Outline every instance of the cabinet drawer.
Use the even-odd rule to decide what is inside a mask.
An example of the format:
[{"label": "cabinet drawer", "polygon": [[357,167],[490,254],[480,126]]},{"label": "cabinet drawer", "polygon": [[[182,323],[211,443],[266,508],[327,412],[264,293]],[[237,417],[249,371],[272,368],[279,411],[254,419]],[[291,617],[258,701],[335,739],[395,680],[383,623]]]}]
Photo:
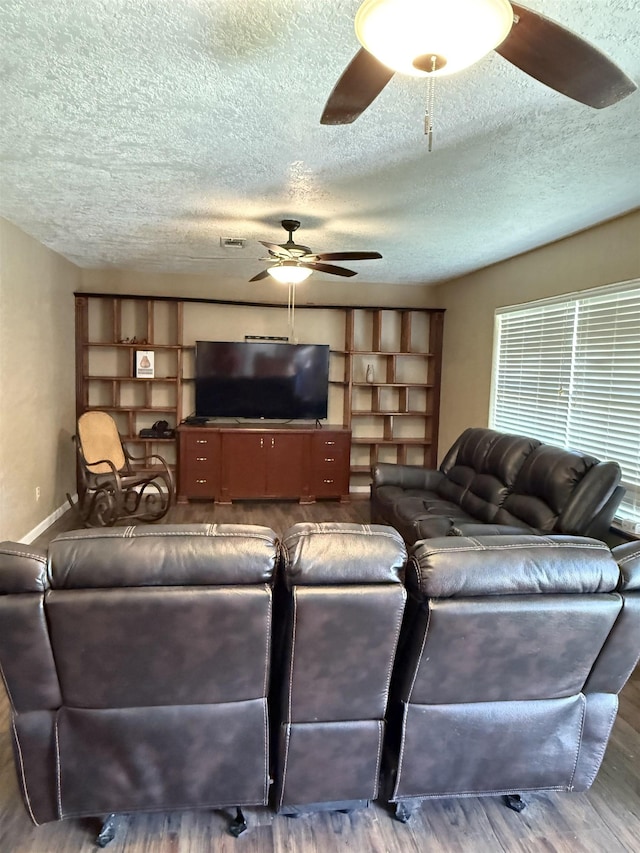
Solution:
[{"label": "cabinet drawer", "polygon": [[216,498],[219,492],[220,438],[218,433],[194,431],[180,434],[180,451],[179,494],[188,498]]},{"label": "cabinet drawer", "polygon": [[341,463],[349,456],[351,439],[350,433],[346,432],[338,433],[326,433],[322,434],[314,433],[312,443],[312,451],[314,464],[328,465]]},{"label": "cabinet drawer", "polygon": [[310,493],[318,497],[337,497],[347,494],[349,490],[348,475],[346,477],[343,470],[329,471],[317,470],[313,472],[310,485]]}]

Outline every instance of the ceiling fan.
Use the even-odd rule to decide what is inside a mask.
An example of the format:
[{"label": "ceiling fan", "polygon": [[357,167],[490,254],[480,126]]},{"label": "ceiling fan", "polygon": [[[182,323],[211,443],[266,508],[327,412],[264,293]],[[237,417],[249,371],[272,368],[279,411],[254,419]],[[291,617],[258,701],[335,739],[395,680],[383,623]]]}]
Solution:
[{"label": "ceiling fan", "polygon": [[293,285],[305,280],[314,270],[328,274],[349,277],[356,275],[355,271],[331,264],[324,263],[324,261],[351,261],[383,258],[379,252],[355,252],[313,253],[309,247],[294,243],[293,235],[300,225],[300,221],[285,219],[281,223],[289,238],[283,245],[260,241],[269,251],[269,255],[261,260],[274,261],[274,265],[257,274],[250,281],[258,281],[270,276],[283,283]]},{"label": "ceiling fan", "polygon": [[556,22],[524,6],[504,0],[364,0],[355,17],[356,35],[362,46],[337,82],[324,108],[320,123],[327,125],[349,124],[358,118],[377,97],[397,71],[433,79],[468,67],[493,50],[530,76],[568,97],[597,109],[615,104],[636,90],[636,84],[611,60],[597,48]]}]

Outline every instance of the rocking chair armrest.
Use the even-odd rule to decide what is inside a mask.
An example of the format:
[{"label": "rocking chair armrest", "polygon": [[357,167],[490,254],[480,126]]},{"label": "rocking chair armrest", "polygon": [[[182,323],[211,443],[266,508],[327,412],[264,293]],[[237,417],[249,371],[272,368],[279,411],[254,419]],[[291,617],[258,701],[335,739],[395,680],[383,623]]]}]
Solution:
[{"label": "rocking chair armrest", "polygon": [[[121,476],[119,471],[110,459],[104,459],[88,462],[84,458],[84,463],[87,470],[87,473],[95,477],[106,476],[112,476],[119,481]],[[95,473],[90,470],[93,466],[107,464],[111,468],[111,473]]]},{"label": "rocking chair armrest", "polygon": [[145,454],[138,456],[134,456],[127,450],[125,451],[127,459],[133,462],[142,462],[146,464],[156,459],[159,463],[158,467],[163,468],[166,472],[170,473],[169,467],[165,459],[158,454]]}]

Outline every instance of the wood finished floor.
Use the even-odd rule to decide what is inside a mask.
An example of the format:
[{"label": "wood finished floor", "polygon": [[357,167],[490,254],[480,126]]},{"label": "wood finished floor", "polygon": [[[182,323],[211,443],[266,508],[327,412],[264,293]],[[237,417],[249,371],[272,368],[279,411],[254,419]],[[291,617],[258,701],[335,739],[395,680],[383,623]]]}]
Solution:
[{"label": "wood finished floor", "polygon": [[[275,816],[266,809],[246,809],[250,829],[237,840],[227,834],[227,816],[220,812],[178,812],[124,816],[115,840],[107,849],[112,853],[308,853],[445,853],[499,853],[503,851],[557,851],[561,853],[640,853],[640,669],[636,670],[620,696],[620,709],[602,767],[591,791],[583,794],[528,795],[528,808],[519,815],[503,807],[499,798],[474,798],[426,802],[407,826],[396,822],[381,803],[354,814],[318,814],[295,820]],[[91,821],[72,820],[33,827],[17,789],[9,732],[9,706],[3,689],[0,699],[0,853],[82,853],[94,850],[94,825]],[[173,508],[168,522],[206,521],[255,523],[271,526],[279,535],[294,521],[368,521],[368,501],[355,501],[350,504],[327,502],[304,507],[291,503],[250,502],[214,508],[209,504],[194,504]],[[69,512],[36,541],[43,546],[58,533],[76,526]]]}]

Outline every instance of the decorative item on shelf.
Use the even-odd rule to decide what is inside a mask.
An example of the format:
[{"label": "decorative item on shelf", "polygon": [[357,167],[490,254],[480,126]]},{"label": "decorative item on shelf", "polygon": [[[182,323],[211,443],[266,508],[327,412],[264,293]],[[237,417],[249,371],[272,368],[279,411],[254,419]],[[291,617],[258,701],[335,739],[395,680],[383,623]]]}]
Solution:
[{"label": "decorative item on shelf", "polygon": [[155,422],[151,428],[144,428],[139,431],[139,438],[160,438],[169,439],[175,437],[175,430],[171,428],[166,420],[161,420],[156,422]]},{"label": "decorative item on shelf", "polygon": [[135,353],[135,366],[134,373],[136,378],[154,378],[154,352],[147,350],[137,350]]},{"label": "decorative item on shelf", "polygon": [[372,364],[368,364],[366,370],[366,374],[365,378],[367,383],[372,384],[374,383],[374,379],[373,366]]}]

